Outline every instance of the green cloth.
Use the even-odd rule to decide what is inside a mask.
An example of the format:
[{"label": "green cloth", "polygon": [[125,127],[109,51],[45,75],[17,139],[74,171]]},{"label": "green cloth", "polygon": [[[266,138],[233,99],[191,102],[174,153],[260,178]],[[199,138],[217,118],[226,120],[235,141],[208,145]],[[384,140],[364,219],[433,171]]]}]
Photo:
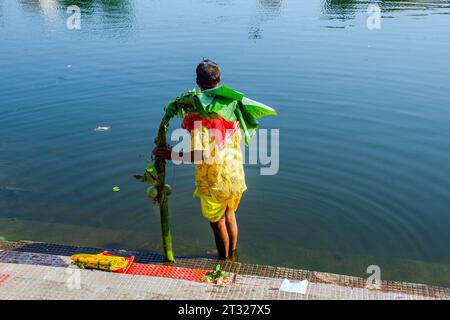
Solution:
[{"label": "green cloth", "polygon": [[225,85],[219,86],[221,87],[203,91],[192,90],[179,96],[165,107],[166,116],[170,118],[174,116],[182,117],[190,113],[198,113],[201,117],[208,118],[217,118],[217,114],[229,121],[239,121],[241,129],[244,133],[244,137],[245,145],[248,146],[250,141],[259,125],[258,119],[265,116],[272,115],[277,115],[277,113],[273,108],[248,98],[241,93],[232,89]]}]

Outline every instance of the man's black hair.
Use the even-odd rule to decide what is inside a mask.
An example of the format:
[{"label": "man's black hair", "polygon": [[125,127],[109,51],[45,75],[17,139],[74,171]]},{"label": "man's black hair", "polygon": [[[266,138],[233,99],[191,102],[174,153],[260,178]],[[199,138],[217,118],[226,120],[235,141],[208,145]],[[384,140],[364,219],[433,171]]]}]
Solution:
[{"label": "man's black hair", "polygon": [[198,85],[204,90],[214,88],[221,80],[221,70],[219,66],[214,62],[208,59],[205,59],[197,66],[196,71],[197,76],[196,80]]}]

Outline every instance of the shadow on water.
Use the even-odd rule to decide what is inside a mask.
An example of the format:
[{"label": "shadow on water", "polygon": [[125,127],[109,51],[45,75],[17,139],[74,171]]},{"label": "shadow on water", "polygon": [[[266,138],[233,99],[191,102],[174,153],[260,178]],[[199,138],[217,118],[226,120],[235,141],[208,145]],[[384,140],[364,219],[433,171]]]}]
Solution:
[{"label": "shadow on water", "polygon": [[2,208],[2,201],[3,201],[8,204],[11,203],[17,203],[23,194],[24,195],[33,194],[30,191],[19,188],[7,186],[0,186],[0,208]]}]

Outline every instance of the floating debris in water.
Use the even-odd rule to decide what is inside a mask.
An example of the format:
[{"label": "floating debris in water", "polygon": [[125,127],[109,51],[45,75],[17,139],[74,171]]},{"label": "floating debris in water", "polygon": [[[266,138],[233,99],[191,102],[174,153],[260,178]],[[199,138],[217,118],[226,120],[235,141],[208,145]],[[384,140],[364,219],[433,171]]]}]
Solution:
[{"label": "floating debris in water", "polygon": [[113,189],[113,192],[119,192],[120,190],[121,189],[117,186],[113,187],[112,191]]},{"label": "floating debris in water", "polygon": [[111,128],[109,127],[104,127],[100,126],[96,128],[93,130],[99,132],[107,131]]}]

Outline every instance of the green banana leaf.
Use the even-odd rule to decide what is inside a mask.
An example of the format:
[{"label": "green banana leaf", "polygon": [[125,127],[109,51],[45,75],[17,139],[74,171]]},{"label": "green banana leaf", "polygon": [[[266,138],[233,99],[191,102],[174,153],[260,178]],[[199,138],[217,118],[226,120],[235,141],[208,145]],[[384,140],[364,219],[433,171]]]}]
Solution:
[{"label": "green banana leaf", "polygon": [[238,102],[238,101],[225,98],[220,96],[216,96],[213,101],[213,102],[209,107],[209,112],[217,113],[218,114],[223,117],[226,121],[236,121],[235,109],[236,109]]},{"label": "green banana leaf", "polygon": [[228,121],[239,121],[241,129],[244,133],[244,141],[246,146],[248,146],[259,125],[258,119],[265,116],[273,115],[277,115],[277,111],[266,105],[251,99],[247,98],[240,92],[234,90],[225,85],[216,88],[203,91],[192,90],[179,96],[165,108],[167,116],[172,117],[176,115],[183,116],[191,112],[197,112],[201,117],[208,118],[215,118],[219,115]]},{"label": "green banana leaf", "polygon": [[245,97],[242,99],[242,103],[244,107],[244,109],[256,119],[266,116],[273,115],[277,115],[277,112],[272,108],[268,106],[248,98]]},{"label": "green banana leaf", "polygon": [[225,85],[222,85],[222,86],[212,89],[202,91],[203,94],[208,95],[216,96],[220,96],[231,99],[232,100],[242,101],[242,100],[245,96],[240,92],[234,90]]}]

